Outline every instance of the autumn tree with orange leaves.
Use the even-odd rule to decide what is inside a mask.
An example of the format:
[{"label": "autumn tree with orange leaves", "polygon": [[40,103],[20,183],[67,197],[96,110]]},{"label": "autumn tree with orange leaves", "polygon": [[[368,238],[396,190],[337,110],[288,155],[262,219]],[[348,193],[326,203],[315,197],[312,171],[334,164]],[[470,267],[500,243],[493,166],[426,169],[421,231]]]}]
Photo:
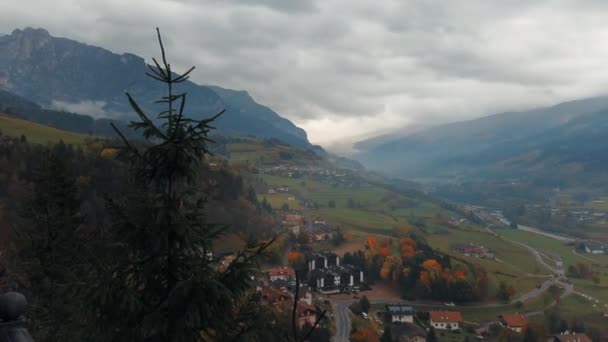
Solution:
[{"label": "autumn tree with orange leaves", "polygon": [[401,253],[402,257],[407,258],[411,258],[415,256],[416,252],[416,243],[413,239],[409,237],[405,237],[400,240],[400,245]]},{"label": "autumn tree with orange leaves", "polygon": [[376,236],[372,235],[369,235],[365,243],[365,245],[366,249],[374,251],[377,249],[378,244]]},{"label": "autumn tree with orange leaves", "polygon": [[304,256],[300,253],[296,251],[291,251],[288,255],[288,262],[290,266],[296,270],[299,270],[303,268],[305,264],[305,260]]}]

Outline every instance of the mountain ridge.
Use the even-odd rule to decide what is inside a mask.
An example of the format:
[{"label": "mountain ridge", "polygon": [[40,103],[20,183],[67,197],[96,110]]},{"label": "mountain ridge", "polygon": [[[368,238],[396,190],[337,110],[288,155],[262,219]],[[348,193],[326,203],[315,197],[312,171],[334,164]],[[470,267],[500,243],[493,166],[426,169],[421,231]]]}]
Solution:
[{"label": "mountain ridge", "polygon": [[[128,120],[133,114],[123,94],[128,90],[146,112],[158,112],[158,106],[153,102],[162,95],[162,86],[145,76],[145,59],[131,53],[116,54],[106,49],[65,38],[54,37],[44,29],[15,29],[10,35],[0,36],[0,88],[9,91],[48,108],[70,109],[77,105],[82,114]],[[267,107],[259,104],[245,91],[239,91],[215,86],[201,85],[187,81],[178,86],[177,91],[188,92],[188,109],[197,115],[211,116],[226,108],[226,113],[217,120],[218,131],[224,134],[251,135],[267,138],[276,138],[293,145],[306,148],[311,146],[305,131]]]},{"label": "mountain ridge", "polygon": [[[408,178],[447,181],[458,179],[471,180],[479,180],[485,178],[546,177],[552,168],[559,166],[558,160],[577,166],[562,177],[576,177],[577,173],[572,170],[579,170],[578,175],[599,174],[600,170],[595,166],[591,168],[589,156],[593,154],[597,160],[593,143],[604,147],[601,138],[608,138],[608,133],[597,129],[606,125],[604,117],[608,117],[608,96],[599,96],[560,103],[555,105],[518,112],[506,112],[471,120],[435,126],[403,137],[386,142],[369,150],[360,152],[357,159],[369,168]],[[557,152],[561,145],[562,155]],[[563,183],[564,179],[560,179],[556,184]]]}]

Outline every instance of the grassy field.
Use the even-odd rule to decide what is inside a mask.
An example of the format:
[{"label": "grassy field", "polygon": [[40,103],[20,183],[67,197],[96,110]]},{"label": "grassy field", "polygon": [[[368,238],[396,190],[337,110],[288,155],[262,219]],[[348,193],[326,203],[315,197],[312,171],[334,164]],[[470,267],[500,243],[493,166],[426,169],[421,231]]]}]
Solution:
[{"label": "grassy field", "polygon": [[570,322],[574,320],[578,320],[584,322],[586,328],[592,327],[599,330],[603,335],[608,336],[608,318],[603,316],[603,306],[593,304],[581,296],[573,295],[562,300],[558,308],[561,317],[567,321]]},{"label": "grassy field", "polygon": [[255,164],[275,164],[282,161],[283,157],[300,162],[313,163],[322,161],[317,156],[310,152],[289,146],[275,143],[266,143],[259,139],[253,139],[241,138],[244,142],[232,143],[227,144],[227,148],[230,154],[230,161],[234,164],[244,163]]},{"label": "grassy field", "polygon": [[5,135],[15,137],[19,137],[24,134],[30,143],[42,144],[57,143],[61,140],[66,144],[79,145],[84,144],[86,140],[90,136],[65,131],[28,121],[6,116],[0,114],[0,131]]},{"label": "grassy field", "polygon": [[[306,200],[316,203],[318,208],[312,213],[343,227],[372,233],[377,232],[390,232],[394,227],[412,224],[411,220],[416,219],[428,220],[431,227],[435,224],[434,217],[443,210],[433,203],[416,198],[409,198],[376,186],[365,186],[358,188],[343,186],[333,186],[310,178],[294,179],[263,174],[262,179],[268,186],[289,186],[289,192],[296,195],[299,199]],[[335,207],[328,206],[331,200]],[[349,206],[349,202],[354,205]]]},{"label": "grassy field", "polygon": [[279,209],[285,204],[287,204],[291,210],[301,210],[302,207],[297,199],[294,195],[286,193],[278,193],[274,194],[265,194],[258,197],[265,198],[274,209]]},{"label": "grassy field", "polygon": [[[459,260],[463,260],[468,264],[479,264],[487,271],[490,282],[491,296],[494,296],[500,282],[503,281],[508,284],[513,285],[516,290],[514,297],[520,296],[528,292],[536,287],[543,282],[544,278],[533,276],[531,275],[543,274],[547,273],[538,263],[528,250],[520,246],[507,242],[500,238],[484,231],[470,230],[449,229],[439,234],[428,235],[427,239],[433,248],[437,249]],[[465,244],[470,242],[486,247],[492,250],[496,256],[495,260],[468,257],[456,252],[452,251],[453,244]]]},{"label": "grassy field", "polygon": [[577,254],[573,253],[573,246],[569,246],[560,241],[539,235],[523,231],[517,230],[506,229],[499,232],[502,236],[525,243],[552,257],[557,254],[562,258],[566,269],[570,266],[574,266],[578,263],[583,263],[589,266],[598,276],[599,284],[596,284],[590,280],[586,279],[571,279],[575,286],[575,290],[582,292],[608,303],[608,255],[599,255]]}]

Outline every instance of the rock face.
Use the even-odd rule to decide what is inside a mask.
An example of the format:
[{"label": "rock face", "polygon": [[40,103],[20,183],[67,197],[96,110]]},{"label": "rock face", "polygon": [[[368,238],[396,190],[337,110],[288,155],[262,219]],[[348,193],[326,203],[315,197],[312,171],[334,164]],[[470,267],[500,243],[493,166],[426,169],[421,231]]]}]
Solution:
[{"label": "rock face", "polygon": [[[42,105],[99,117],[109,117],[117,119],[128,119],[133,115],[124,95],[126,91],[130,92],[143,108],[152,113],[158,110],[153,102],[165,92],[161,84],[145,76],[146,66],[143,58],[129,53],[120,55],[101,48],[80,43],[69,39],[52,37],[46,30],[27,28],[13,31],[10,35],[0,36],[0,88],[24,97]],[[267,138],[276,138],[298,147],[310,147],[305,131],[266,107],[257,103],[244,91],[238,91],[212,86],[201,86],[189,81],[180,84],[177,91],[188,91],[188,113],[193,117],[205,117],[213,115],[223,108],[227,113],[219,119],[216,126],[222,134],[251,135]]]}]

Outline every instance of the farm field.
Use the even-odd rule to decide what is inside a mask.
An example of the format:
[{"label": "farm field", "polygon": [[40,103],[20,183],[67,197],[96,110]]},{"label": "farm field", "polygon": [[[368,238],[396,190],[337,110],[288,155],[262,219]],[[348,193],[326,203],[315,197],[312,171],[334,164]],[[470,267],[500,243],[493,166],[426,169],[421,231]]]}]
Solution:
[{"label": "farm field", "polygon": [[606,317],[603,316],[603,306],[597,305],[595,306],[583,297],[575,295],[573,295],[563,299],[558,307],[558,311],[561,317],[567,321],[570,322],[574,320],[578,320],[584,322],[586,328],[592,327],[600,331],[604,334],[608,334],[608,324],[606,324]]},{"label": "farm field", "polygon": [[246,138],[240,138],[240,142],[231,142],[227,144],[227,149],[230,154],[230,160],[232,164],[248,163],[253,165],[262,164],[275,164],[283,160],[297,159],[299,161],[310,163],[322,160],[311,152],[289,146],[276,143],[267,143],[260,139]]},{"label": "farm field", "polygon": [[573,250],[573,246],[569,246],[560,241],[524,231],[509,229],[497,231],[503,236],[507,238],[525,243],[537,249],[550,257],[554,257],[555,253],[563,259],[565,270],[570,266],[576,266],[578,262],[591,266],[591,269],[598,275],[599,284],[595,284],[591,280],[575,279],[571,279],[575,286],[575,290],[585,293],[601,300],[608,301],[608,255],[600,255],[575,254]]},{"label": "farm field", "polygon": [[[370,233],[376,232],[389,234],[394,227],[414,224],[410,220],[421,219],[432,229],[437,227],[434,217],[443,210],[433,203],[416,198],[410,198],[376,186],[363,186],[359,188],[340,186],[334,186],[309,178],[294,179],[270,175],[264,175],[260,177],[268,186],[284,186],[289,187],[289,192],[302,200],[313,202],[317,208],[313,210],[313,214],[317,215],[345,228],[363,231]],[[335,207],[328,206],[331,200]]]},{"label": "farm field", "polygon": [[[495,292],[500,281],[513,285],[516,290],[515,297],[525,294],[542,283],[543,278],[534,276],[533,275],[546,273],[529,251],[522,247],[506,242],[500,238],[484,231],[449,229],[440,234],[433,234],[426,237],[432,247],[449,255],[458,260],[461,260],[469,264],[479,264],[487,270],[490,282],[490,288]],[[452,245],[457,244],[466,244],[470,242],[489,248],[495,253],[497,259],[493,260],[476,258],[472,256],[468,257],[456,252],[452,251]]]},{"label": "farm field", "polygon": [[285,193],[278,193],[274,194],[264,194],[259,196],[260,199],[265,198],[269,203],[273,209],[279,209],[285,204],[287,204],[290,210],[301,210],[302,208],[297,198],[293,195]]},{"label": "farm field", "polygon": [[57,143],[61,140],[66,144],[77,145],[84,144],[89,136],[65,131],[28,121],[6,116],[0,114],[0,130],[4,136],[19,137],[24,134],[30,143],[40,144]]}]

